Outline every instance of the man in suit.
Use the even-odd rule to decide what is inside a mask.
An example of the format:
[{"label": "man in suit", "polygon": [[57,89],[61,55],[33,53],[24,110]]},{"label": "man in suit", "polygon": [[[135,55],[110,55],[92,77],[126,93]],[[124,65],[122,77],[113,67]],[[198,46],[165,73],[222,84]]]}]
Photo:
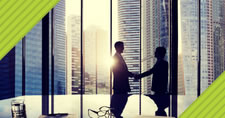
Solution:
[{"label": "man in suit", "polygon": [[157,59],[157,61],[153,67],[147,71],[139,75],[135,75],[135,79],[144,78],[142,77],[148,76],[152,74],[153,74],[152,83],[152,87],[151,89],[154,93],[154,95],[148,95],[149,97],[153,99],[156,104],[158,108],[158,110],[154,113],[158,116],[165,116],[167,115],[165,111],[164,110],[169,104],[169,97],[167,89],[168,85],[168,62],[165,60],[164,59],[166,53],[166,49],[163,47],[157,47],[155,52],[155,56]]},{"label": "man in suit", "polygon": [[114,78],[113,83],[113,88],[114,92],[111,100],[110,107],[112,108],[112,112],[115,116],[117,118],[123,118],[121,115],[126,104],[128,99],[128,92],[130,92],[130,88],[129,81],[128,77],[133,77],[134,75],[130,72],[129,72],[126,64],[121,54],[122,52],[123,54],[124,46],[123,42],[119,41],[117,42],[116,42],[114,46],[116,50],[116,52],[114,56],[113,57],[114,61],[114,65],[112,67],[113,74]]}]

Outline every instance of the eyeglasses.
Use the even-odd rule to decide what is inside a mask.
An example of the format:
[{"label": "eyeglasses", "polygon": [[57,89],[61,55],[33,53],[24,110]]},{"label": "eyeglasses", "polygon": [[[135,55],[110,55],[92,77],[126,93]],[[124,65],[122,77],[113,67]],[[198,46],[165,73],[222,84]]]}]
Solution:
[{"label": "eyeglasses", "polygon": [[115,118],[113,114],[114,113],[111,113],[112,108],[105,106],[103,106],[99,108],[99,111],[91,110],[93,109],[88,109],[88,116],[91,118]]}]

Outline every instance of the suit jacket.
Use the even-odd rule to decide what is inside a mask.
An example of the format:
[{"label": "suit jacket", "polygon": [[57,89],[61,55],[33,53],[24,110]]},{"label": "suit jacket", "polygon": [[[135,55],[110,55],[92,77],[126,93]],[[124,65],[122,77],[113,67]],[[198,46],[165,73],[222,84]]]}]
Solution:
[{"label": "suit jacket", "polygon": [[131,77],[133,74],[130,72],[129,72],[126,64],[123,58],[120,53],[115,53],[114,57],[113,58],[115,62],[112,69],[114,78],[113,83],[114,94],[115,93],[125,93],[130,92],[130,88],[129,81],[128,77]]},{"label": "suit jacket", "polygon": [[152,83],[152,89],[151,87],[152,91],[153,91],[157,93],[163,93],[167,92],[168,82],[168,62],[164,60],[157,60],[156,65],[155,63],[154,67],[147,71],[139,75],[142,77],[143,77],[153,74]]}]

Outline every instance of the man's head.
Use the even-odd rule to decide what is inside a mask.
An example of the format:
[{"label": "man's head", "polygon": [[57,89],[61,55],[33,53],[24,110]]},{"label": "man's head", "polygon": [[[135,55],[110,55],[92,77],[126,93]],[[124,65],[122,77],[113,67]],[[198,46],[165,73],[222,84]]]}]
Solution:
[{"label": "man's head", "polygon": [[164,58],[166,53],[166,49],[163,47],[157,47],[155,53],[155,57],[158,58]]},{"label": "man's head", "polygon": [[124,47],[124,43],[120,41],[119,41],[117,42],[116,42],[114,46],[116,50],[117,53],[123,53]]}]

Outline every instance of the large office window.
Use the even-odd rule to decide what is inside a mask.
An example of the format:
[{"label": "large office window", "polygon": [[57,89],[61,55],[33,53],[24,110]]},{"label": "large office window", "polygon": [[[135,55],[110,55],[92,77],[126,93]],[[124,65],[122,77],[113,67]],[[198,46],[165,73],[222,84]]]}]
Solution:
[{"label": "large office window", "polygon": [[199,95],[201,93],[205,91],[212,83],[224,70],[224,33],[225,35],[224,28],[224,1],[218,0],[213,1],[209,1],[201,0],[197,1],[181,0],[179,4],[180,17],[179,18],[179,29],[180,27],[179,37],[180,41],[179,46],[179,52],[178,59],[179,57],[178,70],[179,75],[178,78],[179,84],[178,91],[180,91],[179,102],[178,109],[179,107],[179,114],[183,112]]},{"label": "large office window", "polygon": [[110,55],[110,0],[96,0],[92,1],[88,0],[83,0],[83,40],[82,38],[83,44],[83,87],[84,85],[83,93],[84,91],[83,98],[83,117],[88,117],[88,109],[92,109],[97,110],[102,106],[109,106],[110,102],[110,60],[111,62]]},{"label": "large office window", "polygon": [[179,38],[178,67],[178,96],[179,94],[178,101],[178,114],[182,113],[197,97],[198,67],[198,43],[199,45],[198,38],[198,8],[198,2],[196,1],[186,0],[182,0],[178,3],[179,9]]},{"label": "large office window", "polygon": [[109,86],[110,86],[109,80],[110,70],[110,1],[101,0],[97,0],[93,1],[83,0],[83,43],[84,65],[84,81],[85,91],[84,89],[85,94],[109,94],[110,90]]},{"label": "large office window", "polygon": [[[170,1],[168,0],[153,0],[151,1],[147,0],[143,0],[141,4],[141,34],[141,45],[140,43],[141,49],[141,62],[142,66],[141,67],[141,71],[143,72],[147,71],[153,67],[157,60],[155,57],[155,51],[157,47],[165,47],[167,51],[164,59],[170,63],[170,57],[169,59],[170,52],[169,48],[170,42],[170,35],[169,30],[170,26],[169,17],[170,5]],[[153,100],[148,97],[144,96],[141,100],[141,110],[143,115],[154,115],[154,111],[157,109]],[[152,91],[152,85],[153,87],[152,80],[152,75],[146,77],[142,79],[141,90],[142,94],[145,95],[154,94],[154,91]],[[170,90],[169,88],[170,80],[169,82],[170,78],[168,75],[168,86],[167,91],[169,94]],[[168,109],[166,111],[168,115],[169,114]],[[168,72],[169,74],[169,70],[168,68]],[[150,105],[145,105],[148,104]]]},{"label": "large office window", "polygon": [[[124,52],[122,55],[130,71],[134,73],[141,73],[146,71],[153,67],[157,60],[154,56],[155,49],[160,46],[165,47],[167,51],[165,58],[169,63],[168,78],[169,82],[167,91],[175,96],[178,94],[178,104],[175,104],[175,111],[170,107],[166,109],[168,115],[178,110],[178,115],[184,111],[199,95],[199,90],[201,94],[224,70],[225,63],[224,59],[225,15],[224,0],[209,1],[201,0],[197,1],[189,0],[180,0],[178,4],[179,37],[178,55],[172,56],[175,52],[170,51],[178,46],[171,44],[177,39],[172,37],[178,33],[174,30],[172,17],[176,13],[171,6],[173,0],[72,0],[61,0],[54,9],[49,14],[49,77],[49,95],[54,87],[54,97],[49,97],[49,113],[64,113],[75,114],[76,117],[88,118],[88,109],[98,110],[100,106],[109,106],[111,100],[113,77],[110,71],[111,59],[115,52],[114,45],[115,41],[123,41],[125,46]],[[40,107],[42,90],[42,73],[43,59],[42,55],[43,51],[42,39],[43,27],[41,20],[25,37],[23,43],[22,41],[0,62],[1,73],[5,73],[0,79],[4,79],[4,83],[12,85],[7,87],[1,86],[0,89],[5,90],[0,94],[7,96],[4,99],[23,95],[23,89],[26,96],[20,98],[25,99],[30,117],[37,117],[41,115]],[[139,81],[129,78],[131,90],[127,104],[122,115],[125,117],[132,117],[138,115],[143,115],[154,116],[157,108],[153,100],[146,96],[154,93],[152,90],[152,76],[148,76]],[[174,95],[171,86],[173,79],[172,73],[178,73],[177,79],[178,86],[173,84],[177,89],[177,94]],[[173,59],[178,57],[178,69],[174,71],[172,65]],[[32,114],[29,108],[34,107],[38,112]],[[25,80],[23,84],[23,72],[25,72]],[[23,59],[25,59],[25,66],[23,66]],[[10,78],[9,82],[6,78]]]}]

